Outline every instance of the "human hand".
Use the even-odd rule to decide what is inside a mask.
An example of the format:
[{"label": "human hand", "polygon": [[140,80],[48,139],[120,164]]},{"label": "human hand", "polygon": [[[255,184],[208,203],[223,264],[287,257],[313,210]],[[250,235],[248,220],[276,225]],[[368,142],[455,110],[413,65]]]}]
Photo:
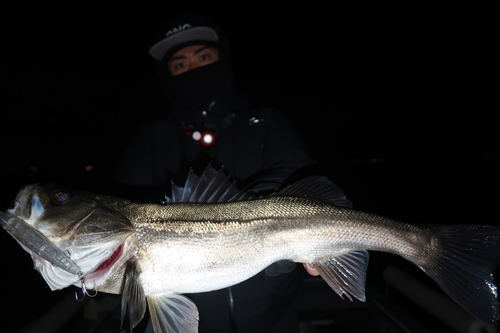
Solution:
[{"label": "human hand", "polygon": [[314,268],[308,264],[307,263],[303,263],[304,267],[309,274],[313,276],[318,276],[320,273]]}]

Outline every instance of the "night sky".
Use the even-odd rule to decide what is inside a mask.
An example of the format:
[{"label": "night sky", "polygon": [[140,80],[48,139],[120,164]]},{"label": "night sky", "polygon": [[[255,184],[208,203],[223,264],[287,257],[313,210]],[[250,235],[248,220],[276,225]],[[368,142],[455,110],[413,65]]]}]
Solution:
[{"label": "night sky", "polygon": [[[325,173],[345,190],[358,208],[417,223],[499,223],[495,210],[499,200],[498,107],[498,35],[496,22],[490,18],[488,8],[404,7],[349,8],[312,6],[273,8],[249,2],[224,9],[196,7],[218,22],[229,38],[237,84],[255,107],[276,107],[292,119],[303,136],[311,154]],[[131,137],[142,125],[165,114],[165,104],[148,50],[154,42],[163,18],[183,9],[183,4],[158,6],[145,3],[115,7],[101,4],[95,6],[84,3],[52,7],[32,5],[4,10],[0,59],[1,73],[0,183],[0,210],[4,210],[19,188],[26,183],[56,181],[98,188],[98,182],[111,173]],[[93,166],[93,172],[102,172],[98,178],[81,177],[86,166]],[[8,246],[19,248],[11,239]]]}]

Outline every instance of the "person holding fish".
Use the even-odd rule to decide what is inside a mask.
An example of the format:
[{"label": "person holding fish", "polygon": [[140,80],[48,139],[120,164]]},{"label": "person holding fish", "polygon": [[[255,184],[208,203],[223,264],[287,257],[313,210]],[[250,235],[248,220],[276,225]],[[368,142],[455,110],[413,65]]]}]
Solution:
[{"label": "person holding fish", "polygon": [[[170,19],[160,40],[150,48],[149,53],[153,57],[169,106],[167,117],[145,125],[130,144],[116,172],[115,179],[128,186],[128,198],[135,201],[159,202],[160,194],[168,190],[169,182],[182,183],[186,177],[186,172],[192,167],[198,175],[209,164],[218,169],[223,166],[225,171],[235,180],[238,186],[258,195],[266,195],[277,191],[288,182],[299,178],[314,164],[302,139],[289,119],[273,108],[254,109],[236,88],[230,61],[227,39],[218,26],[205,17],[189,16]],[[211,292],[189,295],[199,309],[199,332],[270,332],[298,332],[298,324],[294,310],[291,306],[298,286],[298,273],[293,262],[273,266],[250,279],[235,286]],[[310,267],[305,267],[310,274],[317,275],[316,271]]]},{"label": "person holding fish", "polygon": [[[320,275],[336,294],[343,298],[364,302],[369,251],[380,251],[397,255],[416,265],[459,305],[480,321],[496,325],[500,317],[500,307],[493,273],[500,262],[500,227],[493,225],[459,224],[433,225],[431,217],[420,226],[353,209],[342,191],[324,176],[310,176],[284,185],[313,163],[300,137],[287,119],[273,109],[254,110],[235,88],[225,38],[218,28],[207,20],[191,17],[173,21],[162,39],[149,50],[157,66],[170,107],[168,116],[144,127],[132,143],[115,177],[133,189],[148,188],[152,195],[140,193],[143,203],[133,202],[120,197],[77,191],[55,184],[29,184],[20,189],[10,209],[0,213],[0,225],[8,231],[31,256],[35,268],[53,291],[76,285],[84,296],[94,297],[96,292],[121,294],[121,323],[128,312],[130,331],[164,333],[211,333],[298,332],[298,323],[292,305],[298,285],[298,269],[293,269],[296,263],[311,264],[307,272]],[[157,194],[172,176],[183,171],[186,165],[204,169],[203,173],[189,172],[183,187],[173,183],[169,196]],[[148,308],[151,320],[146,328],[140,325]],[[242,190],[218,167],[223,165]],[[95,333],[110,332],[103,326]]]}]

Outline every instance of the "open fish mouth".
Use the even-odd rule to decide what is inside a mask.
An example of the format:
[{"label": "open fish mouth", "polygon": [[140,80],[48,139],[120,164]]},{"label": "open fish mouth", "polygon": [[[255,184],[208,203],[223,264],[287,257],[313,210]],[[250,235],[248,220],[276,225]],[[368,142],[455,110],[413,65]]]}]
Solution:
[{"label": "open fish mouth", "polygon": [[[83,268],[78,275],[73,274],[54,265],[38,255],[30,251],[34,264],[36,270],[40,273],[52,290],[56,290],[65,288],[71,285],[81,287],[84,280],[88,289],[94,289],[105,281],[116,271],[119,266],[124,264],[128,258],[133,255],[133,248],[122,243],[112,250],[109,249],[101,251],[112,255],[105,257],[97,256],[105,259],[98,259],[92,255],[79,261],[75,258],[74,262],[78,264],[79,262],[83,261],[84,265],[78,266]],[[84,269],[91,262],[93,269]]]},{"label": "open fish mouth", "polygon": [[78,265],[72,260],[59,248],[40,232],[29,224],[9,213],[0,212],[0,223],[11,236],[29,252],[36,255],[57,267],[73,275],[82,275],[82,272]]},{"label": "open fish mouth", "polygon": [[7,212],[0,212],[0,223],[5,230],[31,255],[35,267],[41,274],[52,290],[64,288],[80,280],[84,275],[80,267],[63,251],[53,243],[44,235],[25,221]]},{"label": "open fish mouth", "polygon": [[[73,284],[80,285],[82,276],[85,276],[87,283],[91,282],[91,285],[97,285],[108,277],[114,270],[116,266],[124,262],[126,258],[125,244],[123,242],[119,243],[109,255],[110,247],[101,248],[98,258],[104,258],[101,263],[96,266],[95,261],[99,262],[93,255],[95,251],[89,252],[92,253],[83,257],[84,258],[73,259],[68,255],[69,251],[63,251],[53,243],[45,236],[25,221],[5,212],[0,212],[0,223],[9,234],[31,255],[35,267],[47,282],[52,290],[61,289]],[[85,269],[89,264],[96,268],[89,270]],[[76,254],[80,251],[76,249],[71,252]],[[93,258],[91,263],[87,258]],[[114,243],[119,242],[116,239]],[[80,261],[82,265],[77,264]]]},{"label": "open fish mouth", "polygon": [[132,248],[124,243],[134,229],[129,227],[127,219],[121,215],[121,224],[115,229],[104,227],[95,221],[94,214],[99,217],[110,215],[106,210],[98,206],[90,209],[73,222],[66,220],[55,221],[51,224],[40,224],[44,219],[46,208],[51,209],[50,198],[39,192],[38,185],[27,185],[19,192],[15,200],[7,212],[0,212],[0,224],[31,256],[36,270],[40,273],[52,290],[62,289],[72,285],[80,286],[84,280],[88,287],[97,286],[102,283],[133,255]]}]

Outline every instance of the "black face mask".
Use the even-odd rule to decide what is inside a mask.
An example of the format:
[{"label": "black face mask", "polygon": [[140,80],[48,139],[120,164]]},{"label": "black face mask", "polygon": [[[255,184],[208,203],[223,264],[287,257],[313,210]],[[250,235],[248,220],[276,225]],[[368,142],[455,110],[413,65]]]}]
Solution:
[{"label": "black face mask", "polygon": [[174,76],[163,76],[162,79],[164,90],[167,99],[175,105],[188,109],[192,109],[198,111],[210,111],[211,105],[217,97],[221,96],[232,83],[230,76],[225,70],[221,60],[214,63],[193,69],[187,72]]}]

